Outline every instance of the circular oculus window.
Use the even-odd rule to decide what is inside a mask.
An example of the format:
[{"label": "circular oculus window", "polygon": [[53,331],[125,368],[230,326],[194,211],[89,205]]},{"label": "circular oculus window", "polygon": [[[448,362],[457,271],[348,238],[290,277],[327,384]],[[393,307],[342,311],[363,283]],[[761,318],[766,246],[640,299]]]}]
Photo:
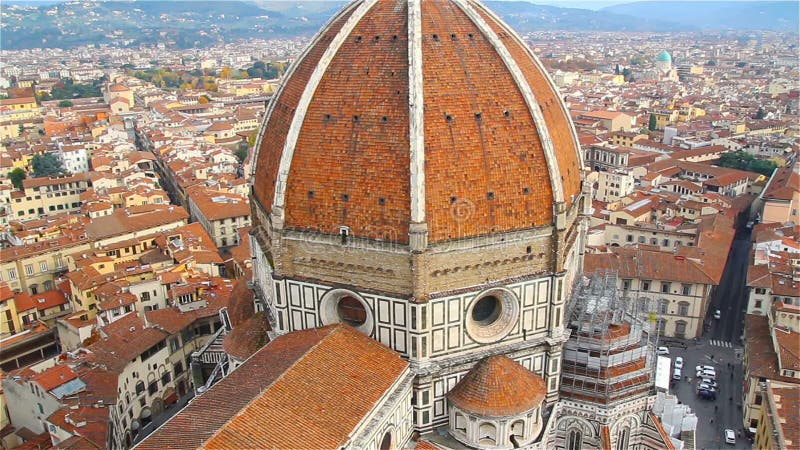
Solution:
[{"label": "circular oculus window", "polygon": [[320,305],[320,316],[324,326],[336,323],[345,323],[368,335],[372,333],[374,322],[372,314],[366,302],[357,294],[351,291],[343,289],[334,289],[325,294],[321,300]]},{"label": "circular oculus window", "polygon": [[498,341],[510,333],[517,322],[519,315],[519,303],[517,297],[511,291],[501,288],[497,288],[485,292],[477,296],[471,303],[467,312],[466,329],[470,337],[478,343],[489,343]]}]

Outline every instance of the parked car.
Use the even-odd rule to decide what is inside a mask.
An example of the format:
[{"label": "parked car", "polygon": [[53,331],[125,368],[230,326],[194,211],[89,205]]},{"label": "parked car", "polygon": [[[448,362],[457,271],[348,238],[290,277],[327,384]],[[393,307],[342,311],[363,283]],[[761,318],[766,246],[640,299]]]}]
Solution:
[{"label": "parked car", "polygon": [[715,311],[713,315],[714,319],[718,319],[717,320],[721,319],[721,311],[719,309],[715,310]]},{"label": "parked car", "polygon": [[661,346],[662,347],[658,347],[656,353],[658,355],[669,355],[669,350],[667,347]]},{"label": "parked car", "polygon": [[703,372],[707,370],[711,371],[715,370],[713,366],[703,365],[699,365],[695,367],[696,377],[699,377],[698,378],[702,376]]},{"label": "parked car", "polygon": [[716,374],[714,370],[712,368],[711,370],[705,369],[698,376],[698,378],[709,378],[715,380],[716,380]]},{"label": "parked car", "polygon": [[710,384],[703,383],[701,382],[698,386],[698,390],[703,390],[711,392],[716,392],[716,389],[709,385]]},{"label": "parked car", "polygon": [[710,378],[700,378],[700,382],[703,383],[707,384],[713,388],[716,389],[718,386],[717,382],[714,380]]},{"label": "parked car", "polygon": [[725,440],[726,444],[734,444],[736,443],[735,436],[735,432],[731,429],[725,429],[724,433],[725,435]]},{"label": "parked car", "polygon": [[674,367],[677,369],[682,369],[684,365],[684,362],[682,357],[678,356],[677,358],[676,356],[674,363]]},{"label": "parked car", "polygon": [[697,395],[701,398],[703,399],[710,400],[715,400],[716,398],[716,392],[712,391],[704,390],[699,390]]},{"label": "parked car", "polygon": [[681,380],[682,378],[681,368],[675,368],[673,372],[673,377],[672,375],[673,380]]}]

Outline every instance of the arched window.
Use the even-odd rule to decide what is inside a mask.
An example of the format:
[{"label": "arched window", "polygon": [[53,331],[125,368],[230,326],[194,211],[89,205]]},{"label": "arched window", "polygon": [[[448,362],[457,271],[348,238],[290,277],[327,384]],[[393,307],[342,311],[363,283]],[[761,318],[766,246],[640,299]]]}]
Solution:
[{"label": "arched window", "polygon": [[525,424],[523,420],[518,420],[513,422],[511,426],[511,431],[512,435],[516,440],[517,442],[521,441],[524,437],[525,431]]},{"label": "arched window", "polygon": [[568,430],[567,446],[567,450],[581,450],[582,442],[582,435],[580,431],[576,429]]},{"label": "arched window", "polygon": [[679,307],[679,315],[686,316],[689,314],[689,309],[690,305],[689,302],[684,301],[680,301],[678,305]]},{"label": "arched window", "polygon": [[480,424],[479,431],[479,443],[487,445],[496,445],[496,428],[494,424],[485,422]]},{"label": "arched window", "polygon": [[618,434],[617,441],[617,450],[627,450],[629,441],[630,431],[629,427],[622,427]]},{"label": "arched window", "polygon": [[384,436],[381,442],[379,449],[382,450],[389,450],[393,449],[391,432],[387,431]]},{"label": "arched window", "polygon": [[664,299],[660,299],[662,300],[659,300],[659,313],[662,314],[668,314],[668,308],[670,303],[669,300]]}]

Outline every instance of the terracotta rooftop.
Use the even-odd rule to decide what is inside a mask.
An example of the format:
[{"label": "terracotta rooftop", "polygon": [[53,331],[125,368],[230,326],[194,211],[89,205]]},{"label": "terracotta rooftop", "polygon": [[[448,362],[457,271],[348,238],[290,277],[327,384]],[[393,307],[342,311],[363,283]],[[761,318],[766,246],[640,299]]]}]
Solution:
[{"label": "terracotta rooftop", "polygon": [[773,346],[773,341],[769,326],[768,318],[766,316],[747,314],[745,317],[745,351],[747,360],[746,371],[746,376],[757,378],[764,378],[772,380],[777,380],[785,383],[800,384],[800,380],[793,378],[780,375],[780,370],[778,362],[778,357]]},{"label": "terracotta rooftop", "polygon": [[270,329],[269,323],[263,313],[258,313],[242,323],[234,327],[232,331],[226,335],[223,341],[223,347],[228,354],[240,360],[245,360],[269,342],[267,333]]},{"label": "terracotta rooftop", "polygon": [[111,214],[93,219],[91,223],[86,225],[86,232],[92,239],[97,240],[136,231],[142,231],[159,226],[181,221],[186,221],[189,216],[185,209],[179,206],[155,205],[146,205],[156,207],[141,213],[131,213],[136,209],[132,208],[118,209]]},{"label": "terracotta rooftop", "polygon": [[788,449],[796,448],[800,442],[800,385],[796,386],[786,386],[778,387],[770,384],[770,389],[772,396],[772,400],[775,405],[776,412],[778,416],[776,421],[779,425],[781,429],[780,431],[784,441],[782,444]]},{"label": "terracotta rooftop", "polygon": [[545,384],[541,377],[526,369],[516,362],[504,355],[498,355],[483,359],[447,394],[447,398],[450,403],[470,413],[492,416],[503,416],[520,414],[537,407],[541,404],[546,392]]},{"label": "terracotta rooftop", "polygon": [[32,380],[39,384],[45,391],[49,391],[74,379],[78,376],[68,365],[55,365],[43,371],[32,377]]},{"label": "terracotta rooftop", "polygon": [[86,348],[90,353],[87,358],[113,372],[121,373],[130,362],[149,348],[168,337],[166,332],[153,327],[146,327],[142,319],[138,317],[136,313],[130,313],[101,329],[101,334],[106,336]]},{"label": "terracotta rooftop", "polygon": [[[474,19],[452,1],[421,2],[419,36],[409,34],[407,3],[379,0],[354,22],[353,30],[341,31],[344,25],[365,3],[359,0],[349,5],[325,27],[306,53],[297,61],[269,107],[255,165],[254,198],[269,211],[272,207],[276,189],[285,201],[285,227],[337,233],[340,225],[349,226],[352,235],[407,243],[413,203],[417,191],[424,192],[414,213],[428,224],[428,241],[433,242],[552,224],[555,187],[562,190],[567,205],[580,190],[582,164],[578,156],[578,146],[566,109],[549,77],[523,41],[478,2],[468,1],[464,5],[483,20]],[[325,50],[340,32],[349,34],[333,56],[303,108],[299,108],[301,97]],[[409,61],[419,61],[419,86],[424,99],[423,119],[418,124],[409,111],[409,97],[417,81],[409,79]],[[285,140],[294,120],[299,128],[296,142]],[[409,39],[418,39],[420,54],[409,54]],[[524,93],[533,92],[539,106],[528,105]],[[552,153],[545,151],[544,128],[552,141]],[[494,45],[499,42],[511,58],[506,62]],[[513,61],[521,77],[513,76],[507,65]],[[280,169],[282,156],[292,163]],[[548,167],[560,172],[553,181]],[[463,220],[462,213],[481,220]],[[277,179],[285,173],[286,181]]]},{"label": "terracotta rooftop", "polygon": [[702,269],[699,264],[689,259],[665,252],[644,250],[635,248],[611,247],[609,253],[587,254],[584,261],[584,273],[592,273],[602,269],[609,269],[618,271],[620,277],[624,278],[631,277],[646,279],[698,283],[716,285],[718,281],[708,276]]},{"label": "terracotta rooftop", "polygon": [[32,295],[25,292],[20,292],[14,295],[16,308],[18,312],[36,309],[41,311],[67,303],[67,299],[61,291],[57,290],[50,290],[38,294]]},{"label": "terracotta rooftop", "polygon": [[[355,427],[406,369],[408,364],[395,352],[344,324],[320,328],[294,332],[278,337],[260,350],[233,372],[191,403],[138,445],[138,449],[236,448],[337,448],[344,445]],[[313,405],[315,414],[309,414],[309,405]]]}]

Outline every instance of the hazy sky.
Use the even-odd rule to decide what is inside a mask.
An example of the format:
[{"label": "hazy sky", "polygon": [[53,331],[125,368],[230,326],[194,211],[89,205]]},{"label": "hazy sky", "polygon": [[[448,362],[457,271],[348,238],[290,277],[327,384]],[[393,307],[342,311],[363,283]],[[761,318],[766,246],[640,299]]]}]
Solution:
[{"label": "hazy sky", "polygon": [[[609,6],[618,4],[631,3],[637,1],[660,1],[658,0],[498,0],[501,1],[526,1],[530,3],[563,7],[597,10]],[[63,0],[6,0],[5,3],[10,4],[50,4],[59,3]],[[709,0],[712,1],[768,1],[766,0]],[[681,1],[685,2],[700,1],[710,1],[708,0],[668,0],[671,1]],[[346,0],[311,0],[314,1],[348,1]],[[166,1],[164,0],[138,0],[141,1]],[[193,1],[191,0],[165,0],[168,1]],[[130,0],[106,0],[109,1],[132,1]],[[304,0],[296,0],[298,3]],[[216,1],[226,1],[224,0],[213,0]],[[253,0],[241,0],[244,1],[253,1]],[[290,0],[279,0],[282,1],[292,1]],[[254,1],[258,3],[258,0]]]}]

